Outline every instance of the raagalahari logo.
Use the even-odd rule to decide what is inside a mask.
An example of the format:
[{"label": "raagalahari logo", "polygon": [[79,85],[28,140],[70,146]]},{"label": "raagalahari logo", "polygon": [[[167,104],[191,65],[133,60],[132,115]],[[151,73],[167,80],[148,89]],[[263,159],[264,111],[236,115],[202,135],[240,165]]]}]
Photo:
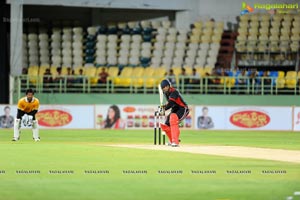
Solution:
[{"label": "raagalahari logo", "polygon": [[290,9],[299,9],[299,4],[297,3],[275,3],[271,4],[267,3],[266,4],[258,3],[254,3],[254,6],[252,7],[248,4],[246,2],[242,2],[241,12],[240,14],[242,15],[253,12],[256,9],[261,9],[269,11],[271,10],[275,10],[275,9],[279,11]]},{"label": "raagalahari logo", "polygon": [[242,2],[241,13],[240,14],[242,15],[253,12],[254,10],[252,7],[245,2]]}]

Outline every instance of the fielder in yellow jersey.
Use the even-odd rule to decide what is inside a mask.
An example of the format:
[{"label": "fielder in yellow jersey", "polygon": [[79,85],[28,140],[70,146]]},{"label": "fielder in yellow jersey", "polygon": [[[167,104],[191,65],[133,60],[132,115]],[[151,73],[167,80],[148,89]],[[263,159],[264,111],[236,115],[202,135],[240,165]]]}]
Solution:
[{"label": "fielder in yellow jersey", "polygon": [[23,120],[24,125],[31,125],[32,127],[33,139],[36,141],[40,141],[40,139],[38,129],[38,122],[35,117],[36,113],[38,112],[39,106],[39,101],[38,99],[34,97],[34,91],[31,89],[27,89],[26,92],[26,96],[22,98],[18,101],[18,105],[17,116],[15,120],[14,129],[14,136],[12,141],[16,141],[20,139],[21,120]]}]

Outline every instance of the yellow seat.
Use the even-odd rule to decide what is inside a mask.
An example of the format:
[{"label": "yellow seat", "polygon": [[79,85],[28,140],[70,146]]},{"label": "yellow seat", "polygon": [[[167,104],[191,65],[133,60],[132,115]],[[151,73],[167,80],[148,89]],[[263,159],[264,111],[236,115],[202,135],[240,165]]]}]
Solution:
[{"label": "yellow seat", "polygon": [[89,79],[92,85],[93,84],[97,84],[98,80],[98,77],[96,73],[97,70],[96,67],[86,67],[84,71],[84,75],[88,77],[89,77]]},{"label": "yellow seat", "polygon": [[172,68],[175,75],[176,76],[177,76],[181,74],[181,69],[182,71],[181,67],[174,67]]},{"label": "yellow seat", "polygon": [[38,79],[38,77],[39,67],[37,66],[30,66],[28,69],[28,74],[30,83],[36,84]]},{"label": "yellow seat", "polygon": [[143,74],[144,76],[144,71],[145,71],[144,67],[135,67],[133,70],[132,74],[134,79],[133,81],[134,85],[134,87],[142,87],[144,83]]},{"label": "yellow seat", "polygon": [[205,71],[203,67],[196,67],[196,70],[200,77],[204,77],[205,75]]},{"label": "yellow seat", "polygon": [[297,72],[295,71],[288,71],[285,78],[285,83],[287,88],[295,88],[297,83]]},{"label": "yellow seat", "polygon": [[285,75],[284,71],[278,71],[278,78],[284,78],[285,76]]},{"label": "yellow seat", "polygon": [[166,76],[167,72],[166,68],[162,67],[161,67],[156,70],[154,75],[156,78],[155,86],[157,86],[164,78],[165,80],[165,74]]},{"label": "yellow seat", "polygon": [[114,81],[114,79],[118,76],[119,72],[119,68],[115,66],[110,66],[112,67],[108,67],[107,70],[108,75],[107,80],[110,81]]},{"label": "yellow seat", "polygon": [[148,76],[150,78],[146,78],[146,81],[145,86],[148,88],[158,87],[157,86],[161,81],[162,80],[163,80],[166,74],[166,68],[162,67],[156,68],[153,67],[153,74]]},{"label": "yellow seat", "polygon": [[149,76],[149,77],[153,76],[154,72],[155,72],[155,68],[151,67],[148,67],[144,69],[144,76]]},{"label": "yellow seat", "polygon": [[285,86],[285,73],[282,71],[278,71],[278,76],[276,80],[276,84],[277,88],[284,88]]},{"label": "yellow seat", "polygon": [[212,72],[213,67],[206,66],[204,69],[204,72],[209,74],[213,73]]},{"label": "yellow seat", "polygon": [[276,81],[277,88],[284,88],[285,86],[285,79],[283,78],[277,78]]},{"label": "yellow seat", "polygon": [[194,27],[197,29],[202,29],[202,21],[198,21],[194,23]]},{"label": "yellow seat", "polygon": [[191,35],[190,38],[190,43],[199,43],[200,41],[200,37],[197,35]]},{"label": "yellow seat", "polygon": [[115,86],[120,86],[129,87],[131,84],[131,78],[133,70],[133,68],[131,67],[124,67],[122,71],[121,72],[121,73],[118,77],[114,78],[114,82]]},{"label": "yellow seat", "polygon": [[151,66],[144,69],[144,76],[143,74],[144,80],[144,85],[148,88],[149,88],[153,87],[154,83],[155,82],[153,77],[155,73],[155,70],[158,68],[152,67]]},{"label": "yellow seat", "polygon": [[192,75],[192,67],[188,66],[184,66],[184,67],[186,71],[187,76],[188,75]]},{"label": "yellow seat", "polygon": [[109,76],[114,77],[118,76],[119,70],[119,68],[117,67],[110,67],[109,66],[108,71]]},{"label": "yellow seat", "polygon": [[221,84],[224,84],[224,81],[226,83],[226,87],[228,88],[232,88],[235,84],[236,79],[233,77],[223,77],[225,78],[221,78],[220,81]]},{"label": "yellow seat", "polygon": [[50,67],[50,71],[52,75],[52,76],[56,76],[57,74],[57,66],[52,66]]},{"label": "yellow seat", "polygon": [[286,77],[292,77],[296,78],[297,76],[297,72],[295,71],[289,71],[286,73]]}]

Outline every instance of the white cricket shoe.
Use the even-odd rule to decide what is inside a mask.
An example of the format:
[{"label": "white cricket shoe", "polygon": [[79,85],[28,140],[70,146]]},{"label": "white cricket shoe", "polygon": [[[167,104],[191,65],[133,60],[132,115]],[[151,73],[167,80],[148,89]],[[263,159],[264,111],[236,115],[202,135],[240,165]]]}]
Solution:
[{"label": "white cricket shoe", "polygon": [[170,145],[173,147],[179,147],[179,144],[173,143]]},{"label": "white cricket shoe", "polygon": [[40,138],[34,138],[35,143],[36,142],[40,141]]}]

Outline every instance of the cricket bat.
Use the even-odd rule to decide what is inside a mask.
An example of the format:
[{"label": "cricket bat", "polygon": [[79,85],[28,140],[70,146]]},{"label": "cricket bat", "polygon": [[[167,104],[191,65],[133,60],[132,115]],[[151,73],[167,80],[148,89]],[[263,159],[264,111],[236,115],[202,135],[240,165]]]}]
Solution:
[{"label": "cricket bat", "polygon": [[163,104],[163,92],[161,87],[159,83],[158,86],[158,88],[160,100],[160,106],[164,105]]}]

